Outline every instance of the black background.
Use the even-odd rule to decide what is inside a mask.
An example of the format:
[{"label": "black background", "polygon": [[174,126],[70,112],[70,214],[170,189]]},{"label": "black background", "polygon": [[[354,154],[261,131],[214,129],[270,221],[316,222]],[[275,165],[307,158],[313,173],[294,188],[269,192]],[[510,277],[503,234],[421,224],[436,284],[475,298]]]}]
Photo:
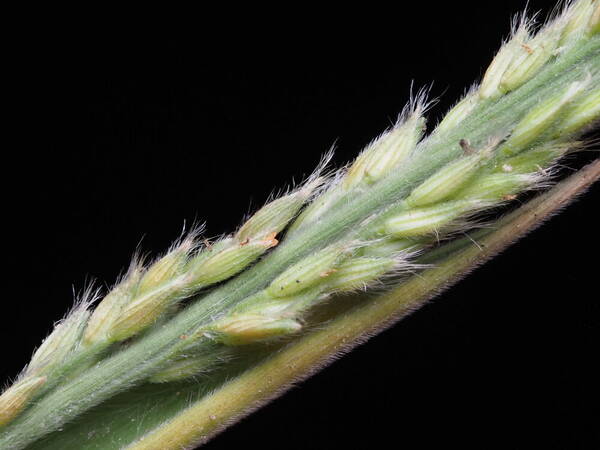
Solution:
[{"label": "black background", "polygon": [[[9,253],[4,282],[2,341],[9,354],[0,368],[1,380],[15,376],[38,344],[72,303],[72,289],[79,290],[91,279],[105,285],[113,282],[138,246],[154,254],[166,249],[185,224],[207,220],[209,237],[232,230],[250,208],[261,205],[272,190],[311,172],[323,152],[336,142],[335,164],[342,165],[392,122],[409,98],[411,81],[417,87],[432,85],[431,96],[442,96],[429,118],[433,124],[483,71],[509,27],[509,18],[524,6],[517,0],[492,4],[459,2],[445,9],[424,3],[393,14],[382,11],[366,18],[374,32],[355,21],[313,43],[313,23],[305,20],[290,37],[255,26],[236,37],[192,32],[180,37],[159,31],[116,38],[108,27],[91,37],[59,28],[22,34],[11,71],[17,76],[6,88],[16,99],[9,118],[9,133],[16,133],[15,147],[5,152],[5,222],[13,228],[6,236],[17,249]],[[471,446],[486,448],[499,443],[506,448],[592,448],[597,420],[597,331],[600,315],[597,290],[597,187],[562,214],[406,320],[387,331],[212,441],[206,449],[227,449],[242,446],[295,449]],[[531,10],[550,11],[550,2],[530,1]],[[590,154],[568,161],[575,169],[595,156]]]}]

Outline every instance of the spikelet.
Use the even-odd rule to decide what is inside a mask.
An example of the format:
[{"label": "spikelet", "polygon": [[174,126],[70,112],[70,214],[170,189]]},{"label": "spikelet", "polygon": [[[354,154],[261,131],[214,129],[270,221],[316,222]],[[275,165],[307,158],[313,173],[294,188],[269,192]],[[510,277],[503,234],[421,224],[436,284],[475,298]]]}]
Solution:
[{"label": "spikelet", "polygon": [[342,182],[343,189],[348,190],[362,183],[372,184],[382,178],[408,158],[425,131],[425,120],[422,115],[424,107],[419,104],[416,110],[409,114],[407,118],[397,124],[389,131],[380,136],[363,151],[349,169]]},{"label": "spikelet", "polygon": [[279,198],[266,205],[257,212],[240,228],[235,237],[240,242],[244,242],[251,239],[260,239],[280,233],[286,226],[297,214],[301,207],[308,201],[315,190],[322,183],[322,178],[317,176],[310,180],[301,188],[289,194]]},{"label": "spikelet", "polygon": [[584,91],[587,85],[587,81],[583,80],[574,82],[562,92],[549,99],[542,101],[521,119],[506,142],[504,143],[499,151],[504,156],[512,156],[526,149],[538,139],[558,121],[563,118],[568,106]]},{"label": "spikelet", "polygon": [[499,88],[504,93],[512,91],[516,89],[528,81],[554,56],[559,44],[562,32],[562,25],[560,21],[551,23],[538,32],[535,36],[521,43],[520,47],[513,49],[511,61],[501,78]]},{"label": "spikelet", "polygon": [[159,286],[163,285],[176,278],[183,272],[190,254],[197,244],[192,237],[187,237],[184,241],[155,262],[145,271],[136,287],[136,297],[145,294],[155,289]]},{"label": "spikelet", "polygon": [[400,168],[405,161],[411,156],[425,130],[425,120],[423,115],[429,105],[425,100],[425,92],[421,91],[411,101],[409,106],[403,111],[394,127],[377,138],[362,152],[350,166],[346,172],[340,171],[330,184],[328,189],[304,210],[289,228],[288,236],[317,221],[332,207],[353,193],[355,189],[363,190],[380,180],[394,170]]},{"label": "spikelet", "polygon": [[449,131],[450,130],[459,125],[464,119],[468,117],[479,104],[479,98],[475,93],[471,91],[449,111],[436,128],[437,133]]},{"label": "spikelet", "polygon": [[339,265],[336,271],[330,278],[328,282],[328,289],[335,292],[350,292],[359,289],[365,289],[376,280],[380,278],[399,264],[391,257],[356,257],[348,260]]},{"label": "spikelet", "polygon": [[572,7],[566,9],[563,15],[558,20],[563,22],[564,24],[559,44],[563,48],[573,44],[583,37],[588,30],[588,25],[593,16],[594,9],[598,10],[598,5],[597,1],[589,0],[580,0],[577,2],[573,3]]},{"label": "spikelet", "polygon": [[450,201],[431,206],[418,208],[412,208],[406,211],[394,215],[386,220],[382,228],[383,233],[399,238],[404,238],[439,233],[440,229],[449,225],[455,220],[468,212],[481,207],[477,202],[467,201]]},{"label": "spikelet", "polygon": [[287,318],[281,318],[258,314],[248,314],[234,314],[216,322],[210,329],[209,335],[215,340],[226,345],[245,345],[272,339],[298,332],[302,327],[301,323],[296,320]]},{"label": "spikelet", "polygon": [[500,202],[514,199],[515,195],[523,190],[530,189],[539,184],[541,180],[546,179],[542,175],[530,174],[508,173],[493,173],[481,177],[475,180],[458,195],[462,198],[477,201],[481,201]]},{"label": "spikelet", "polygon": [[561,135],[572,135],[585,131],[597,121],[600,119],[600,86],[596,86],[582,95],[578,97],[576,102],[572,102],[569,107],[565,110],[562,120],[555,129],[554,137],[557,138]]},{"label": "spikelet", "polygon": [[109,333],[110,340],[114,342],[122,341],[131,337],[145,329],[157,321],[166,310],[170,306],[176,301],[181,294],[183,286],[179,277],[154,289],[146,293],[136,297],[123,308],[112,324]]},{"label": "spikelet", "polygon": [[18,382],[7,389],[0,397],[0,427],[1,427],[13,420],[25,407],[35,393],[45,384],[47,379],[44,375],[40,377],[30,377]]},{"label": "spikelet", "polygon": [[191,286],[196,289],[225,280],[246,268],[251,263],[269,249],[277,245],[278,241],[273,233],[262,239],[239,242],[232,240],[230,244],[226,248],[213,251],[196,266],[191,266],[189,271],[185,276],[185,284]]},{"label": "spikelet", "polygon": [[513,24],[513,29],[512,38],[502,46],[485,73],[478,91],[480,98],[485,99],[489,98],[494,99],[504,94],[506,91],[505,87],[501,86],[502,81],[509,68],[521,53],[523,44],[530,38],[530,23],[523,17]]},{"label": "spikelet", "polygon": [[52,332],[37,350],[34,354],[27,368],[27,374],[44,374],[62,362],[73,352],[77,349],[84,329],[91,314],[88,309],[92,299],[89,297],[79,302],[68,316],[57,324]]},{"label": "spikelet", "polygon": [[134,296],[141,276],[141,267],[138,261],[134,260],[130,269],[127,274],[104,298],[98,305],[91,316],[84,334],[83,341],[84,345],[89,346],[102,342],[108,342],[110,333],[116,321],[119,317],[123,309],[131,300]]},{"label": "spikelet", "polygon": [[272,281],[266,290],[272,297],[286,297],[297,293],[306,289],[311,288],[320,283],[335,271],[340,261],[348,255],[349,248],[344,245],[333,245],[322,250],[308,257],[293,265]]},{"label": "spikelet", "polygon": [[406,200],[406,203],[411,207],[418,207],[425,206],[440,202],[449,198],[474,176],[477,171],[490,156],[497,144],[495,142],[484,149],[471,154],[467,154],[457,160],[446,165],[435,173],[413,190]]},{"label": "spikelet", "polygon": [[492,169],[494,172],[513,173],[519,173],[523,174],[537,172],[542,168],[551,166],[552,163],[570,151],[580,148],[581,144],[577,142],[549,142],[520,153],[515,156],[503,160]]}]

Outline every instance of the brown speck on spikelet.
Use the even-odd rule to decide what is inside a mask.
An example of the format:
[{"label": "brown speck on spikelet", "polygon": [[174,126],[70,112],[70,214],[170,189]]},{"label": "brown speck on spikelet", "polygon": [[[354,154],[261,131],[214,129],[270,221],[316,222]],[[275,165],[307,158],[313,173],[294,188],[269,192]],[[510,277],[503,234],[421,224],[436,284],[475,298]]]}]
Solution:
[{"label": "brown speck on spikelet", "polygon": [[466,139],[461,139],[459,142],[459,144],[463,150],[463,153],[466,155],[470,155],[474,153],[476,151],[475,150],[472,146],[471,148],[470,142]]},{"label": "brown speck on spikelet", "polygon": [[532,54],[534,53],[534,50],[528,45],[524,43],[522,43],[521,46],[527,53]]}]

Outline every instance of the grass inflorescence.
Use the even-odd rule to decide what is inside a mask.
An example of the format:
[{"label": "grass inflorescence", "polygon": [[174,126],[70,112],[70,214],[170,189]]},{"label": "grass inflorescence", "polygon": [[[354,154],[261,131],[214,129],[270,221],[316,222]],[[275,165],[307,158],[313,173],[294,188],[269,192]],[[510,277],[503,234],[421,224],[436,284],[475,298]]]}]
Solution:
[{"label": "grass inflorescence", "polygon": [[[372,142],[348,167],[326,173],[329,156],[301,186],[271,201],[246,220],[236,232],[211,242],[202,238],[201,229],[193,229],[174,244],[168,252],[148,264],[136,257],[123,277],[93,306],[97,293],[90,292],[58,325],[34,354],[30,363],[0,398],[0,442],[19,449],[117,393],[144,382],[167,383],[205,374],[239,348],[293,337],[304,330],[307,315],[325,301],[334,301],[337,294],[378,287],[393,278],[395,284],[421,268],[416,259],[445,241],[478,225],[481,215],[513,201],[524,192],[547,187],[552,181],[557,161],[569,153],[586,147],[579,138],[596,124],[600,115],[600,45],[598,0],[579,0],[570,4],[538,30],[526,17],[515,21],[511,37],[501,47],[478,86],[474,86],[427,136],[426,113],[428,105],[425,95],[417,95],[392,127]],[[109,372],[113,379],[99,387],[97,381]],[[42,420],[51,408],[60,412],[51,420]]]}]

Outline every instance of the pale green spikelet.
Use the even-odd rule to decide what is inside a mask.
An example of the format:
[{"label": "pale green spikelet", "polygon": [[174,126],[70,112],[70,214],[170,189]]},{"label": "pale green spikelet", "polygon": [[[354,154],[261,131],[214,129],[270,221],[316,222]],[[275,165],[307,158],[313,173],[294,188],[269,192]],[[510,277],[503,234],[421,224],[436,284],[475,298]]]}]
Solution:
[{"label": "pale green spikelet", "polygon": [[26,378],[11,386],[0,395],[0,428],[11,421],[23,410],[32,397],[46,382],[47,378],[44,376],[36,376]]},{"label": "pale green spikelet", "polygon": [[88,308],[89,304],[84,304],[76,307],[64,320],[57,324],[51,334],[46,338],[42,344],[34,354],[27,369],[27,373],[32,373],[38,375],[45,373],[57,365],[63,362],[66,357],[77,348],[90,315]]},{"label": "pale green spikelet", "polygon": [[304,198],[301,191],[293,194],[282,197],[268,204],[262,208],[249,220],[244,224],[236,234],[236,239],[241,242],[254,238],[260,238],[273,233],[279,233],[285,226],[295,215],[304,203],[305,197]]},{"label": "pale green spikelet", "polygon": [[476,172],[485,162],[490,156],[497,143],[495,142],[480,151],[476,151],[472,154],[467,154],[461,158],[448,164],[439,170],[412,191],[405,202],[411,207],[415,207],[425,206],[440,202],[449,198],[474,176]]},{"label": "pale green spikelet", "polygon": [[522,151],[534,142],[563,116],[563,114],[567,108],[578,96],[586,87],[587,83],[585,80],[574,82],[562,92],[549,99],[543,101],[524,116],[517,125],[507,140],[499,150],[500,154],[504,156],[512,156]]},{"label": "pale green spikelet", "polygon": [[527,189],[531,189],[547,179],[543,174],[503,173],[493,173],[485,175],[476,179],[468,186],[457,194],[457,197],[473,200],[495,202],[499,202],[513,200],[517,193]]},{"label": "pale green spikelet", "polygon": [[279,243],[275,236],[275,232],[257,240],[248,240],[241,242],[234,240],[227,241],[224,249],[216,248],[212,250],[195,265],[193,260],[188,272],[184,276],[183,284],[196,289],[222,281],[234,275],[244,269],[269,249],[274,247]]},{"label": "pale green spikelet", "polygon": [[313,223],[345,194],[345,191],[339,185],[339,180],[335,180],[330,183],[329,189],[320,195],[302,211],[289,227],[286,235],[290,236],[298,230],[308,224]]},{"label": "pale green spikelet", "polygon": [[304,210],[289,228],[288,237],[300,229],[318,221],[321,216],[337,203],[348,196],[355,189],[364,189],[383,178],[393,170],[402,166],[403,161],[410,157],[425,130],[425,121],[423,114],[427,107],[422,92],[416,98],[413,105],[405,110],[394,127],[376,139],[358,156],[345,173],[338,173],[337,177],[330,183],[330,187]]},{"label": "pale green spikelet", "polygon": [[115,342],[124,340],[129,338],[140,332],[156,322],[162,315],[171,306],[180,298],[182,291],[185,286],[181,278],[176,278],[175,280],[165,283],[154,289],[136,297],[123,308],[109,330],[109,340]]},{"label": "pale green spikelet", "polygon": [[423,108],[420,104],[407,118],[399,123],[368,146],[366,150],[360,155],[349,169],[342,182],[343,189],[348,190],[362,183],[371,184],[379,180],[408,158],[425,131],[425,120],[422,116]]},{"label": "pale green spikelet", "polygon": [[183,271],[187,262],[190,253],[196,244],[193,239],[187,238],[179,245],[151,265],[142,276],[137,288],[136,295],[141,295],[155,289],[164,284],[179,276]]},{"label": "pale green spikelet", "polygon": [[559,44],[560,47],[566,47],[581,38],[586,33],[588,24],[592,15],[594,8],[594,1],[590,0],[579,0],[578,2],[574,3],[572,7],[566,10],[564,15],[561,19],[565,22]]},{"label": "pale green spikelet", "polygon": [[554,137],[558,138],[562,135],[569,135],[584,131],[600,119],[600,87],[596,87],[578,97],[577,102],[572,102],[565,112],[562,120],[556,128]]},{"label": "pale green spikelet", "polygon": [[554,55],[558,47],[562,32],[562,25],[559,21],[548,25],[538,32],[533,38],[521,43],[519,47],[514,48],[511,63],[505,71],[501,79],[499,88],[503,92],[509,92],[519,87],[532,78]]},{"label": "pale green spikelet", "polygon": [[265,205],[245,222],[234,236],[222,239],[194,258],[188,263],[184,277],[184,284],[189,288],[196,290],[227,279],[243,270],[268,250],[276,246],[279,241],[275,238],[297,214],[300,209],[322,183],[323,179],[320,174],[328,160],[326,155],[315,172],[302,187]]},{"label": "pale green spikelet", "polygon": [[470,201],[449,201],[447,202],[426,207],[412,208],[394,215],[386,220],[381,229],[383,233],[399,238],[418,236],[438,233],[440,229],[447,226],[460,217],[469,211],[482,207],[478,203]]},{"label": "pale green spikelet", "polygon": [[581,147],[581,144],[577,142],[550,142],[520,153],[512,157],[503,160],[491,170],[496,172],[511,173],[518,173],[525,174],[539,171],[541,168],[548,167],[555,161],[566,154],[567,152],[575,150]]},{"label": "pale green spikelet", "polygon": [[435,129],[438,133],[447,131],[459,125],[465,118],[469,116],[478,104],[479,100],[478,96],[474,92],[470,92],[449,111]]},{"label": "pale green spikelet", "polygon": [[245,345],[267,340],[295,333],[302,329],[302,324],[295,319],[274,317],[266,315],[245,313],[241,313],[228,316],[218,321],[210,327],[208,333],[213,339],[226,345]]},{"label": "pale green spikelet", "polygon": [[134,261],[126,276],[112,289],[96,307],[89,320],[83,336],[83,345],[88,346],[101,342],[108,342],[110,332],[125,306],[129,303],[134,296],[137,290],[137,286],[142,275],[142,269],[138,261]]},{"label": "pale green spikelet", "polygon": [[300,209],[312,195],[316,187],[323,181],[320,177],[316,176],[301,188],[292,193],[279,198],[267,204],[254,214],[239,230],[235,236],[240,243],[250,239],[259,239],[280,233],[297,214]]},{"label": "pale green spikelet", "polygon": [[[106,342],[118,342],[129,338],[142,331],[157,321],[178,301],[186,295],[185,285],[182,276],[184,270],[190,254],[196,248],[195,231],[165,255],[152,264],[145,272],[132,276],[131,280],[124,282],[122,288],[118,286],[111,302],[115,305],[120,304],[120,309],[110,308],[107,312],[108,317],[104,320],[105,329],[104,333]],[[136,283],[135,277],[140,276],[140,281]]]},{"label": "pale green spikelet", "polygon": [[522,19],[513,32],[512,38],[501,47],[486,71],[478,91],[479,96],[483,99],[491,98],[493,99],[505,94],[505,88],[500,84],[507,71],[513,62],[521,53],[523,44],[528,40],[530,35],[529,24],[526,20]]},{"label": "pale green spikelet", "polygon": [[272,281],[266,291],[274,297],[286,297],[292,295],[321,283],[336,270],[336,267],[342,259],[348,255],[349,248],[345,245],[333,245],[322,250],[308,257],[293,265]]},{"label": "pale green spikelet", "polygon": [[254,314],[267,315],[272,317],[287,318],[298,318],[308,309],[315,304],[329,296],[326,292],[328,280],[324,280],[322,283],[318,283],[312,287],[287,296],[277,297],[272,295],[268,289],[263,290],[239,303],[232,311],[232,314]]},{"label": "pale green spikelet", "polygon": [[397,261],[391,257],[384,258],[368,257],[359,257],[355,258],[351,258],[339,265],[328,281],[328,289],[339,292],[348,292],[360,289],[364,289],[374,281],[380,278],[397,266]]}]

